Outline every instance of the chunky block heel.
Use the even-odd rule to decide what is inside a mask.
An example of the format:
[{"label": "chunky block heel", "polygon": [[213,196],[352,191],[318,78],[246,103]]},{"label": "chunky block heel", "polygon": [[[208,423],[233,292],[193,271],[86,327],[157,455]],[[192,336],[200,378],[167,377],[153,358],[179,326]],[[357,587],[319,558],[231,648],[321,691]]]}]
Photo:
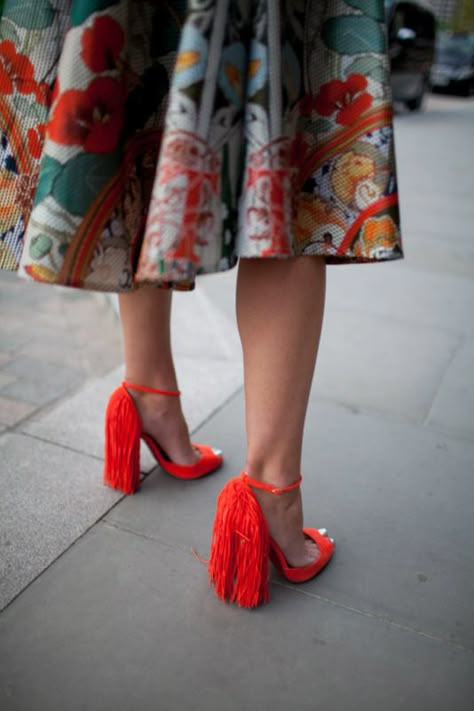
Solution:
[{"label": "chunky block heel", "polygon": [[215,588],[217,596],[225,601],[234,602],[243,607],[253,608],[269,600],[268,582],[269,570],[270,538],[267,524],[256,498],[241,477],[228,481],[218,498],[216,515],[214,523],[208,572],[210,581]]},{"label": "chunky block heel", "polygon": [[140,477],[140,450],[141,424],[139,414],[131,397],[122,385],[114,391],[110,397],[106,412],[105,437],[104,483],[109,486],[120,490],[127,494],[132,494],[138,489]]}]

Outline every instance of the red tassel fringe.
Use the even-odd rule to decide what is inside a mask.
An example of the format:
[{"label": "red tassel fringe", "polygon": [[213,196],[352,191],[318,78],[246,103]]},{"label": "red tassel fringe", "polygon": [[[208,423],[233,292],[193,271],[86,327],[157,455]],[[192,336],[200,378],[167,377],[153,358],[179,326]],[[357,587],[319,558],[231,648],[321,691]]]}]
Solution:
[{"label": "red tassel fringe", "polygon": [[139,415],[131,397],[123,387],[119,387],[112,393],[106,410],[104,484],[120,490],[127,494],[133,494],[139,486],[140,474],[139,464],[141,427]]},{"label": "red tassel fringe", "polygon": [[251,608],[269,601],[269,590],[268,586],[270,541],[268,526],[258,502],[250,488],[239,477],[226,484],[219,496],[213,530],[210,559],[208,571],[211,584],[215,586],[216,595],[224,601],[235,602],[242,607]]}]

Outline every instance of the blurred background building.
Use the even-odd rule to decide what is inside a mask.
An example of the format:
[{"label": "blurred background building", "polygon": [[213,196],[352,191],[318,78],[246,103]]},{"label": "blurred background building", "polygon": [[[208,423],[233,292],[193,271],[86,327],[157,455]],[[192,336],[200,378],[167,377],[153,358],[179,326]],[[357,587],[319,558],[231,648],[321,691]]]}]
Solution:
[{"label": "blurred background building", "polygon": [[433,8],[436,13],[439,20],[443,22],[449,22],[455,14],[459,5],[463,3],[458,0],[430,0],[429,5]]},{"label": "blurred background building", "polygon": [[436,14],[440,23],[441,27],[454,30],[474,32],[474,0],[427,0],[427,3],[432,7]]}]

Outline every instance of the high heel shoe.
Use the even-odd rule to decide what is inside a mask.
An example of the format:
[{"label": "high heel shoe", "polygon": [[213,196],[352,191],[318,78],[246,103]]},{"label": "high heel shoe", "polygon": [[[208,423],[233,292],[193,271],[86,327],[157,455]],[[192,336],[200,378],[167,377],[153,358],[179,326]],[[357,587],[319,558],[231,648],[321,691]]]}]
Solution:
[{"label": "high heel shoe", "polygon": [[231,480],[225,485],[218,498],[213,531],[208,571],[210,580],[218,597],[224,601],[235,602],[240,606],[250,608],[255,607],[269,600],[269,559],[289,582],[300,583],[312,579],[327,565],[333,554],[335,546],[334,540],[328,537],[324,529],[304,528],[303,533],[317,544],[320,553],[313,563],[302,567],[293,567],[288,564],[282,551],[276,542],[270,537],[267,523],[257,499],[251,488],[255,487],[279,495],[299,487],[301,479],[286,487],[278,488],[249,477],[244,472],[239,476]]},{"label": "high heel shoe", "polygon": [[132,494],[137,490],[140,480],[140,439],[143,439],[162,468],[170,475],[184,479],[194,479],[207,475],[220,467],[223,461],[222,452],[207,445],[192,444],[200,454],[200,458],[192,465],[181,465],[172,461],[152,436],[143,432],[140,416],[135,403],[127,388],[179,398],[180,391],[165,391],[137,385],[125,381],[111,394],[106,412],[105,442],[104,483],[127,494]]}]

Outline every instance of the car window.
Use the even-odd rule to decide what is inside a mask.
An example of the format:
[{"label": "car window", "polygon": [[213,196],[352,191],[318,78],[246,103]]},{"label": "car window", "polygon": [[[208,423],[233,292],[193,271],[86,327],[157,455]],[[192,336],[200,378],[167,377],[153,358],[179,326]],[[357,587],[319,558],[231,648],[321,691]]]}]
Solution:
[{"label": "car window", "polygon": [[439,34],[436,49],[436,57],[437,61],[441,61],[449,64],[455,64],[470,63],[474,58],[474,43],[473,38],[464,36],[460,37],[444,34]]}]

